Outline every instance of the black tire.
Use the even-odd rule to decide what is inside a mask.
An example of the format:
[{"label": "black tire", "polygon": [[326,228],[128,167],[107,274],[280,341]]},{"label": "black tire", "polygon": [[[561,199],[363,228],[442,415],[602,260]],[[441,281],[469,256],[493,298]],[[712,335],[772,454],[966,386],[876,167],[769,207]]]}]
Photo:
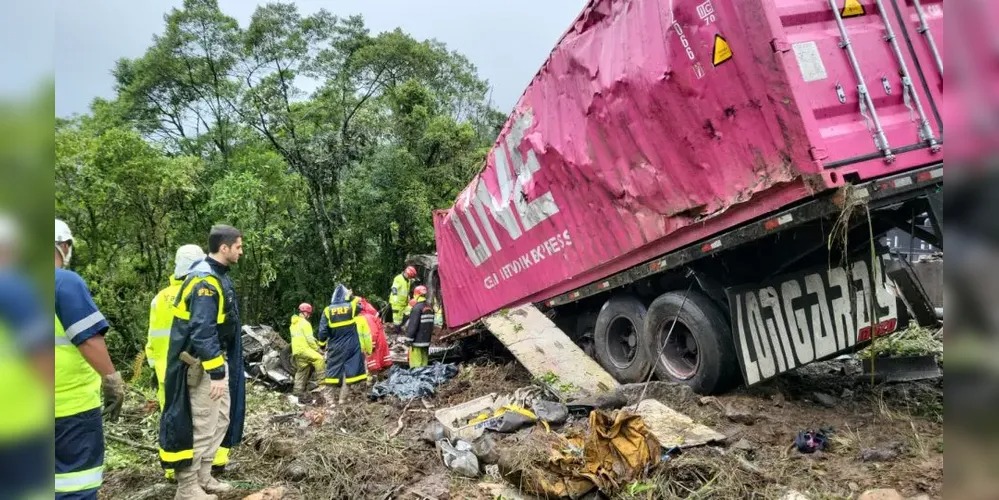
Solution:
[{"label": "black tire", "polygon": [[617,380],[622,383],[642,382],[649,377],[652,366],[647,350],[642,347],[642,332],[646,315],[646,306],[635,297],[628,295],[617,295],[610,298],[601,309],[594,328],[594,349],[597,361]]},{"label": "black tire", "polygon": [[716,394],[730,389],[738,383],[739,368],[729,324],[721,310],[704,294],[692,290],[687,293],[674,291],[661,295],[649,306],[643,331],[642,345],[648,350],[647,357],[655,362],[655,371],[660,380],[674,381],[688,385],[698,394]]}]

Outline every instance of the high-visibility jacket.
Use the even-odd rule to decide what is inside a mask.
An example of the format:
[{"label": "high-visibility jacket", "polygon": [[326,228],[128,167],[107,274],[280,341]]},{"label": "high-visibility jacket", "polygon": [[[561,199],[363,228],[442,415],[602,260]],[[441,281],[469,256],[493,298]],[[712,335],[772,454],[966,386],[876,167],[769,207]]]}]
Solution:
[{"label": "high-visibility jacket", "polygon": [[307,319],[297,314],[291,317],[290,323],[291,345],[293,355],[300,354],[314,354],[319,355],[318,351],[320,346],[313,334],[313,329],[311,324]]},{"label": "high-visibility jacket", "polygon": [[401,273],[393,279],[391,291],[389,297],[389,303],[393,312],[393,323],[400,325],[409,301],[409,289],[410,281]]},{"label": "high-visibility jacket", "polygon": [[[212,379],[228,375],[230,399],[230,425],[221,445],[229,449],[241,441],[245,414],[245,382],[242,355],[241,327],[234,286],[227,274],[228,268],[208,257],[196,265],[182,285],[173,307],[174,315],[167,360],[167,369],[165,385],[166,398],[160,425],[160,464],[167,469],[189,466],[193,458],[193,429],[187,375],[188,369],[204,369]],[[201,367],[190,367],[179,358],[181,352],[187,352],[201,360]]]},{"label": "high-visibility jacket", "polygon": [[63,269],[56,269],[55,274],[56,283],[55,298],[55,359],[54,416],[57,418],[79,414],[102,406],[101,391],[101,377],[89,364],[82,355],[77,346],[91,337],[102,333],[108,329],[107,321],[93,302],[88,288],[80,276],[73,272]]},{"label": "high-visibility jacket", "polygon": [[0,448],[18,440],[33,438],[41,431],[48,429],[48,434],[51,438],[51,424],[48,417],[49,401],[47,395],[47,390],[24,356],[18,353],[19,349],[11,331],[0,320],[0,355],[7,355],[0,362],[0,403],[8,410],[0,412]]},{"label": "high-visibility jacket", "polygon": [[372,352],[373,347],[372,340],[372,332],[370,324],[366,316],[360,314],[356,322],[357,331],[361,349],[365,356],[369,356]]},{"label": "high-visibility jacket", "polygon": [[161,411],[162,411],[165,401],[164,387],[166,374],[166,361],[170,340],[170,332],[173,320],[173,304],[183,282],[171,276],[169,280],[170,285],[159,291],[150,303],[149,326],[145,348],[145,355],[150,366],[154,368],[158,383],[157,396]]}]

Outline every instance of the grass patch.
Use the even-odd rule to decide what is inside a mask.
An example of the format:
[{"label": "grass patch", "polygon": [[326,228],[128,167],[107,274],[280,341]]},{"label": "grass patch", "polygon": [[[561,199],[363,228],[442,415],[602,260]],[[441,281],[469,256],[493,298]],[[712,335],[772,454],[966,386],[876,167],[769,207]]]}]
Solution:
[{"label": "grass patch", "polygon": [[917,326],[913,326],[902,332],[879,339],[871,345],[859,352],[858,357],[866,360],[871,358],[909,356],[938,355],[942,361],[943,351],[943,342],[934,338],[935,331]]}]

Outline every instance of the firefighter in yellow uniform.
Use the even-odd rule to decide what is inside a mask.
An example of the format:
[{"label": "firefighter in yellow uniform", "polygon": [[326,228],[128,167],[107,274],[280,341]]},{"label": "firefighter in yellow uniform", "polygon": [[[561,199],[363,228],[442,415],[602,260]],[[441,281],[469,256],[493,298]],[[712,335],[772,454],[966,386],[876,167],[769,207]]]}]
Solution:
[{"label": "firefighter in yellow uniform", "polygon": [[291,318],[291,324],[290,328],[292,355],[296,369],[293,394],[303,394],[308,388],[308,381],[313,378],[322,378],[325,373],[325,362],[323,355],[319,352],[320,344],[313,335],[313,329],[309,319],[313,311],[312,305],[303,303],[298,306],[299,313]]},{"label": "firefighter in yellow uniform", "polygon": [[[173,304],[184,280],[194,266],[203,259],[206,255],[199,245],[189,244],[179,247],[175,255],[175,268],[169,286],[159,291],[152,301],[150,307],[149,329],[145,349],[147,361],[154,370],[157,382],[157,397],[161,412],[165,401],[166,362],[173,318]],[[220,447],[216,453],[213,466],[225,466],[228,462],[228,447]],[[174,469],[166,469],[165,478],[174,479]]]},{"label": "firefighter in yellow uniform", "polygon": [[389,298],[389,303],[392,309],[393,314],[392,319],[392,323],[397,329],[402,326],[404,315],[408,305],[410,284],[411,280],[415,279],[417,274],[416,269],[409,265],[405,270],[394,278]]}]

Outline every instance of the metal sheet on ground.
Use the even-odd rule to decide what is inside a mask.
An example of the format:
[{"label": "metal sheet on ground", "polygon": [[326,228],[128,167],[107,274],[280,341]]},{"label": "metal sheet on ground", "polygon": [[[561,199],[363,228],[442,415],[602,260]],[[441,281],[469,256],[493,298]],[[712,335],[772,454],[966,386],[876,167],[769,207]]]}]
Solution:
[{"label": "metal sheet on ground", "polygon": [[610,391],[618,387],[619,383],[595,361],[584,353],[574,342],[540,311],[533,306],[524,306],[500,312],[484,319],[486,326],[497,339],[506,346],[522,365],[536,378],[543,378],[550,372],[558,378],[553,388],[567,397],[576,396],[572,392],[583,392],[579,395],[594,395]]},{"label": "metal sheet on ground", "polygon": [[640,415],[651,433],[659,440],[663,449],[667,450],[675,446],[686,448],[700,446],[712,442],[723,441],[726,437],[705,425],[694,422],[690,417],[678,412],[658,401],[653,399],[647,399],[640,402],[634,410],[636,414]]}]

